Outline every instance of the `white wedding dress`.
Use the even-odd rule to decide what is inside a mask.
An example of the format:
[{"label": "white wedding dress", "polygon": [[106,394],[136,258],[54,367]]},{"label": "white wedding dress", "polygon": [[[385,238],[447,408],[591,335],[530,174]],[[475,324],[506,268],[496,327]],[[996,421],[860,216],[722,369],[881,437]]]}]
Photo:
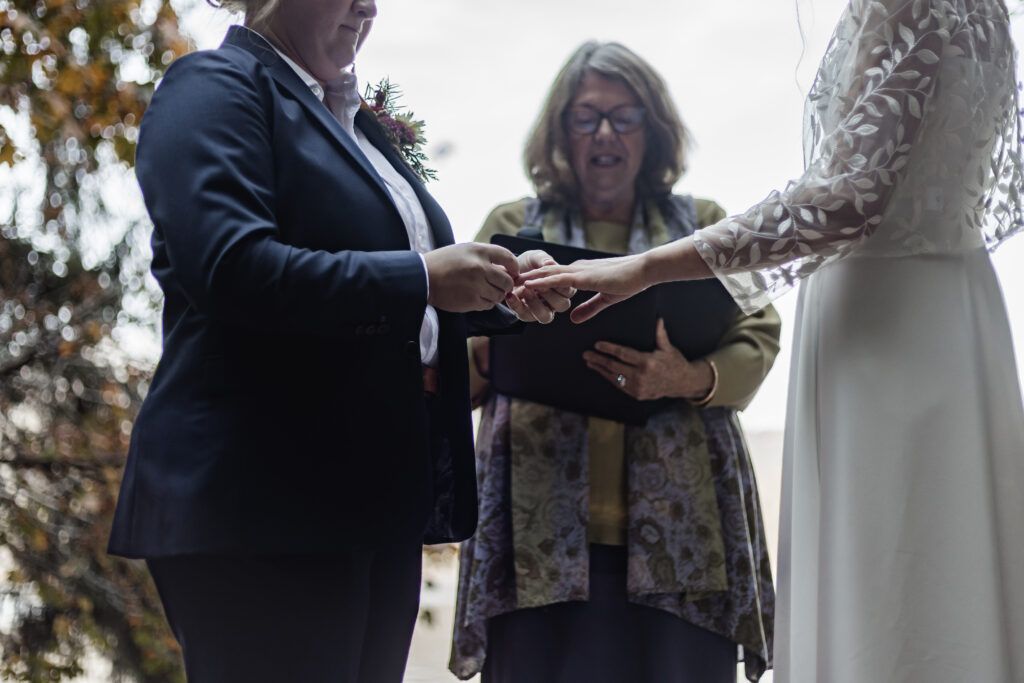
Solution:
[{"label": "white wedding dress", "polygon": [[854,0],[841,21],[807,103],[807,173],[748,212],[698,232],[694,240],[702,256],[745,309],[754,310],[803,278],[794,344],[784,461],[775,660],[777,683],[1024,683],[1024,414],[1003,300],[986,251],[1022,228],[1021,125],[1006,7],[999,0]]}]

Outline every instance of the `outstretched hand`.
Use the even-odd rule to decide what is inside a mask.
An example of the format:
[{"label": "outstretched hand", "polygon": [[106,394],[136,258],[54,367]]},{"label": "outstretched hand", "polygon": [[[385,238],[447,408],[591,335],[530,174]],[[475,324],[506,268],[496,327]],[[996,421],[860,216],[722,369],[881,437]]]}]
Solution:
[{"label": "outstretched hand", "polygon": [[[577,291],[571,287],[559,287],[541,290],[530,290],[521,286],[513,289],[506,297],[505,302],[520,320],[527,322],[538,322],[545,324],[552,322],[556,314],[567,311],[571,305],[571,299]],[[524,274],[543,267],[557,265],[555,260],[543,250],[529,250],[518,256],[520,278]]]},{"label": "outstretched hand", "polygon": [[575,308],[570,315],[572,321],[578,323],[588,320],[601,311],[642,291],[650,285],[644,277],[641,254],[594,260],[581,260],[569,265],[548,265],[521,275],[520,279],[527,291],[543,292],[551,289],[572,287],[576,289],[596,292],[595,296]]}]

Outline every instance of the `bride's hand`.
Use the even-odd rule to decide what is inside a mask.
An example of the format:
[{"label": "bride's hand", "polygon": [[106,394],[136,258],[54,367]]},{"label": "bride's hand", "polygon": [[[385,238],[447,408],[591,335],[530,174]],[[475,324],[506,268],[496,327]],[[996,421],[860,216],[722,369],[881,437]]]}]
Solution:
[{"label": "bride's hand", "polygon": [[520,280],[528,290],[542,291],[557,288],[573,287],[579,290],[596,292],[595,296],[575,308],[570,315],[573,322],[579,323],[589,319],[601,311],[646,289],[650,284],[644,276],[642,254],[595,260],[581,260],[569,265],[557,265],[547,266],[521,274]]},{"label": "bride's hand", "polygon": [[[545,324],[552,322],[556,314],[569,310],[572,298],[577,291],[571,287],[540,290],[528,290],[524,287],[518,286],[506,295],[505,303],[521,321]],[[524,274],[545,266],[557,265],[555,260],[543,250],[529,250],[518,256],[519,274]]]}]

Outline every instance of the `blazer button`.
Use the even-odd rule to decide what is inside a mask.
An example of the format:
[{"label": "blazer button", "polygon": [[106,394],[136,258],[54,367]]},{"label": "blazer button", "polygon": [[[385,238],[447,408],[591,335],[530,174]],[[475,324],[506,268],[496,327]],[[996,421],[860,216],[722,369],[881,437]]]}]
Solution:
[{"label": "blazer button", "polygon": [[420,353],[419,345],[417,341],[408,341],[406,344],[406,351],[408,356],[413,357],[419,359]]},{"label": "blazer button", "polygon": [[365,329],[366,334],[370,336],[375,335],[377,331],[377,328],[373,325],[367,325]]},{"label": "blazer button", "polygon": [[364,332],[364,326],[360,325],[355,327],[355,335],[357,336],[361,336]]}]

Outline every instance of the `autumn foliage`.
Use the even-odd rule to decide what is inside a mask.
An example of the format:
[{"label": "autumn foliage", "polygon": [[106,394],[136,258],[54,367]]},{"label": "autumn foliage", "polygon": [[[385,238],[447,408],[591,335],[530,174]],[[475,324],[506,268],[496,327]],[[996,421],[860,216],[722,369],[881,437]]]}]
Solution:
[{"label": "autumn foliage", "polygon": [[113,680],[183,681],[177,647],[165,624],[156,595],[142,564],[110,558],[104,550],[132,424],[146,389],[149,368],[126,355],[118,341],[118,331],[152,324],[155,298],[145,276],[147,227],[144,216],[120,206],[111,184],[130,175],[139,123],[163,69],[188,48],[167,0],[0,0],[0,305],[0,679],[50,682],[76,677],[89,658],[110,661]]}]

